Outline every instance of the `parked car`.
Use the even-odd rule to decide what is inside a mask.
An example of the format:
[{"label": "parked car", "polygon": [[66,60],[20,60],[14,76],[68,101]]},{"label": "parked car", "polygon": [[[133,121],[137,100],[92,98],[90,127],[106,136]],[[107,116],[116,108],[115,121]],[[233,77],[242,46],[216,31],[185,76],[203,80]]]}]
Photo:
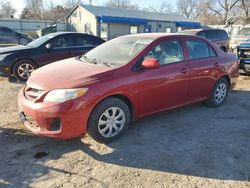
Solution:
[{"label": "parked car", "polygon": [[231,37],[230,44],[230,48],[233,52],[239,44],[247,41],[250,40],[250,25],[247,25],[245,26],[240,30],[239,31],[237,34],[238,35],[232,35]]},{"label": "parked car", "polygon": [[31,36],[27,35],[28,34],[19,33],[11,29],[6,27],[0,26],[0,47],[10,46],[19,44],[21,45],[25,45],[32,41],[33,40]]},{"label": "parked car", "polygon": [[238,63],[236,55],[225,53],[216,46],[205,39],[195,36],[176,34],[152,34],[140,34],[124,36],[108,41],[85,54],[85,56],[63,60],[38,69],[33,73],[19,94],[18,100],[20,111],[20,117],[27,128],[37,135],[59,138],[70,138],[82,136],[87,132],[97,141],[107,143],[115,140],[123,134],[128,127],[131,121],[158,112],[195,102],[204,101],[210,106],[217,107],[223,104],[227,96],[228,90],[235,85],[238,75]]},{"label": "parked car", "polygon": [[240,72],[245,74],[250,75],[250,42],[243,42],[245,43],[241,43],[236,47],[237,51],[237,54],[240,61]]},{"label": "parked car", "polygon": [[60,60],[76,56],[83,54],[106,41],[102,39],[91,35],[86,34],[70,32],[59,32],[46,35],[33,41],[25,46],[10,47],[1,49],[0,54],[0,73],[1,73],[7,76],[14,75],[18,79],[22,81],[26,81],[32,72],[36,69],[44,65]]},{"label": "parked car", "polygon": [[223,51],[228,52],[229,50],[229,43],[230,39],[226,31],[221,29],[203,28],[204,29],[200,29],[184,30],[180,32],[183,33],[195,35],[197,35],[205,38],[218,45]]}]

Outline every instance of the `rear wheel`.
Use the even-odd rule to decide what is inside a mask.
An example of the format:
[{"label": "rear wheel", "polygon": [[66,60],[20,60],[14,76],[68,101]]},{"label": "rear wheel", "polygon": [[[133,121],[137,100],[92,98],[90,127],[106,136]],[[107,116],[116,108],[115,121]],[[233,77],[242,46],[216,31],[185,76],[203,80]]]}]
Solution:
[{"label": "rear wheel", "polygon": [[19,44],[23,45],[27,45],[29,42],[26,38],[22,38],[19,40]]},{"label": "rear wheel", "polygon": [[211,94],[210,98],[208,99],[207,104],[212,107],[217,107],[222,105],[226,99],[228,92],[229,88],[229,84],[227,80],[225,78],[221,78],[215,85]]},{"label": "rear wheel", "polygon": [[119,99],[114,97],[112,97],[103,101],[99,104],[96,107],[91,114],[88,123],[88,131],[89,135],[97,141],[102,143],[106,143],[114,141],[118,139],[126,130],[127,129],[130,122],[130,111],[126,103]]},{"label": "rear wheel", "polygon": [[20,60],[22,61],[18,61],[14,66],[13,69],[13,73],[16,78],[21,81],[27,81],[27,80],[30,76],[33,71],[37,68],[36,64],[29,60]]}]

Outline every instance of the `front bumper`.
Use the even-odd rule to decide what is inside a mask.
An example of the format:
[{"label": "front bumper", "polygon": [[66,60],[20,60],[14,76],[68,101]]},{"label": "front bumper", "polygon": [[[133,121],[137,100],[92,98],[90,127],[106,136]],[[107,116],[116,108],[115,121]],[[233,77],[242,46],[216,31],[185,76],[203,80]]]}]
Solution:
[{"label": "front bumper", "polygon": [[240,70],[242,70],[244,73],[249,74],[250,74],[250,59],[248,60],[240,60],[240,68],[239,66]]},{"label": "front bumper", "polygon": [[[91,109],[86,102],[82,101],[78,99],[73,100],[62,103],[58,103],[40,102],[36,103],[29,100],[24,96],[24,88],[19,93],[18,99],[19,111],[21,119],[25,126],[35,134],[50,137],[56,138],[63,139],[78,137],[83,136],[86,132],[87,123],[90,112],[91,114]],[[53,120],[60,120],[60,127],[56,130],[51,128]],[[35,121],[31,123],[31,117]],[[34,127],[34,122],[37,123]]]}]

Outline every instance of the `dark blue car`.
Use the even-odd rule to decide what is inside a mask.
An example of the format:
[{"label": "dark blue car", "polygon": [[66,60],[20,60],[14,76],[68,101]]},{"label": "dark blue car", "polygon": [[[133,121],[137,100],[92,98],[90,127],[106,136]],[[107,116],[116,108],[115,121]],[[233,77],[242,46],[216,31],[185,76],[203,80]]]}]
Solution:
[{"label": "dark blue car", "polygon": [[25,45],[32,41],[33,40],[31,36],[27,35],[28,34],[19,33],[11,29],[6,27],[0,26],[0,47],[10,46],[19,44],[21,45]]},{"label": "dark blue car", "polygon": [[245,43],[240,43],[237,47],[237,54],[240,61],[240,72],[246,74],[250,75],[250,42],[243,42]]},{"label": "dark blue car", "polygon": [[34,70],[40,67],[50,63],[68,58],[75,57],[84,54],[90,50],[101,44],[106,41],[98,37],[91,35],[81,33],[69,32],[58,32],[56,33],[48,34],[29,43],[25,46],[20,46],[8,47],[0,49],[0,75],[10,76],[13,75],[19,80],[26,81]]}]

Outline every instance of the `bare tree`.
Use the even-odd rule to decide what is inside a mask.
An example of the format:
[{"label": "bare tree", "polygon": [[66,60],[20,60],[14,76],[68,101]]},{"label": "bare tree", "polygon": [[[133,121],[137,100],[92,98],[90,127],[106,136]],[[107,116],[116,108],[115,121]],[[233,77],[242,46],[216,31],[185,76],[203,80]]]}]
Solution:
[{"label": "bare tree", "polygon": [[173,11],[173,6],[169,3],[164,2],[160,4],[159,5],[151,6],[148,8],[142,10],[149,11],[163,13],[169,13],[173,12],[172,9]]},{"label": "bare tree", "polygon": [[62,4],[65,9],[72,9],[77,5],[82,4],[82,0],[64,0]]},{"label": "bare tree", "polygon": [[238,5],[239,9],[240,10],[238,11],[243,13],[239,15],[241,19],[244,23],[245,24],[246,24],[250,23],[250,0],[240,0],[239,7]]},{"label": "bare tree", "polygon": [[2,2],[0,5],[0,17],[5,18],[13,18],[15,13],[16,13],[16,9],[14,8],[13,7],[10,1],[5,1],[7,2]]},{"label": "bare tree", "polygon": [[139,8],[140,7],[136,4],[132,4],[131,5],[130,0],[110,0],[105,4],[107,7],[118,8],[123,8],[127,9],[138,10]]},{"label": "bare tree", "polygon": [[226,24],[227,20],[229,16],[229,15],[234,7],[238,4],[240,0],[204,0],[206,1],[207,9],[208,9],[216,14],[220,19],[220,24]]},{"label": "bare tree", "polygon": [[177,3],[177,10],[184,16],[190,19],[198,18],[197,17],[198,15],[201,10],[198,10],[198,4],[202,3],[199,1],[201,0],[178,0]]},{"label": "bare tree", "polygon": [[28,17],[31,19],[42,19],[43,21],[44,17],[44,5],[43,0],[25,0],[26,8],[25,6],[26,10],[26,14],[30,16]]}]

